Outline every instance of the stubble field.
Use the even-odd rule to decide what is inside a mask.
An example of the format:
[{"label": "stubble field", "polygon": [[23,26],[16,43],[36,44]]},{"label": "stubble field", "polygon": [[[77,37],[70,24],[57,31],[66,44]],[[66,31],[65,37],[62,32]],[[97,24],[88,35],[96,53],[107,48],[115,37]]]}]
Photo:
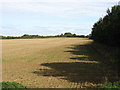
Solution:
[{"label": "stubble field", "polygon": [[101,64],[100,60],[103,59],[100,55],[100,54],[95,51],[89,44],[93,41],[86,38],[48,38],[46,39],[26,39],[2,40],[2,46],[3,44],[2,51],[2,72],[3,78],[2,76],[3,81],[8,82],[16,82],[24,85],[30,88],[78,88],[95,87],[99,86],[105,82],[106,76],[107,75],[105,70],[106,70],[110,69],[102,64]]}]

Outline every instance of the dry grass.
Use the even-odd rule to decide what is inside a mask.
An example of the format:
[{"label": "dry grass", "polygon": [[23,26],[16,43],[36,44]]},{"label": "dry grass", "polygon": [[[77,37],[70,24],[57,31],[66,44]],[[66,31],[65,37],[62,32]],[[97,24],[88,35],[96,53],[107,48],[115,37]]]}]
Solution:
[{"label": "dry grass", "polygon": [[[48,39],[25,39],[17,40],[19,39],[13,40],[4,40],[2,41],[3,45],[3,53],[2,51],[3,57],[3,81],[7,81],[20,83],[27,86],[31,88],[39,87],[40,88],[76,88],[91,87],[95,87],[101,85],[102,82],[103,84],[104,79],[104,75],[103,73],[104,71],[99,64],[100,62],[91,57],[90,56],[88,51],[90,48],[87,49],[85,45],[92,42],[93,41],[83,38],[50,38]],[[74,45],[81,45],[80,47],[76,46]],[[93,52],[90,53],[94,53],[94,50]]]}]

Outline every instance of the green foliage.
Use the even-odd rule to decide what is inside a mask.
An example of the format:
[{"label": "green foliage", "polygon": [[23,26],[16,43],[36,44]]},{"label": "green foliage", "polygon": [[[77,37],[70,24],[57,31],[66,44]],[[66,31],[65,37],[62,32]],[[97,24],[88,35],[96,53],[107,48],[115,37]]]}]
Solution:
[{"label": "green foliage", "polygon": [[25,86],[24,86],[15,82],[0,82],[1,85],[2,83],[2,88],[5,89],[25,89],[27,87]]},{"label": "green foliage", "polygon": [[72,33],[68,32],[64,33],[64,36],[67,37],[72,37],[74,35]]},{"label": "green foliage", "polygon": [[94,24],[92,30],[91,38],[95,40],[97,42],[103,43],[108,45],[113,46],[120,47],[120,39],[119,41],[120,35],[120,5],[116,5],[118,6],[113,6],[111,10],[109,8],[107,11],[107,15],[102,18],[98,19],[100,20]]},{"label": "green foliage", "polygon": [[105,85],[100,87],[100,88],[104,89],[108,89],[106,88],[111,89],[109,88],[114,89],[112,88],[116,89],[120,89],[120,81],[116,81],[118,82],[112,82],[114,83],[109,82]]},{"label": "green foliage", "polygon": [[[104,44],[115,47],[118,47],[119,49],[120,45],[120,38],[119,40],[120,36],[120,5],[115,5],[117,6],[113,6],[110,11],[109,8],[107,11],[107,15],[102,18],[100,18],[98,22],[97,22],[93,25],[91,37],[95,42],[100,42],[98,43]],[[113,59],[113,61],[117,63],[118,65],[119,66],[120,66],[120,58],[119,60],[117,60]],[[117,68],[119,69],[117,70],[120,70],[120,67]],[[120,75],[120,72],[117,73]]]}]

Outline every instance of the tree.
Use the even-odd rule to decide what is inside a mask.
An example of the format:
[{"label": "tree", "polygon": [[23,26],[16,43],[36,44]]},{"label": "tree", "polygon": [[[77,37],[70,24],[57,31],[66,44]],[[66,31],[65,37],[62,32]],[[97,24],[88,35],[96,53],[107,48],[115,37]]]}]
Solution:
[{"label": "tree", "polygon": [[120,39],[119,41],[120,35],[120,5],[116,5],[118,6],[113,6],[111,10],[109,9],[107,9],[107,15],[102,18],[99,19],[93,26],[92,30],[91,37],[94,41],[102,43],[113,46],[120,47]]}]

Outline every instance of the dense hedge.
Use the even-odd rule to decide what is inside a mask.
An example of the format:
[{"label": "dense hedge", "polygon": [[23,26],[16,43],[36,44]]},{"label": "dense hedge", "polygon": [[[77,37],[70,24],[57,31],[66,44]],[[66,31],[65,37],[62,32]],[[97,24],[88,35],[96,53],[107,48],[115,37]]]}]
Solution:
[{"label": "dense hedge", "polygon": [[113,6],[110,11],[110,9],[107,10],[107,15],[102,18],[100,18],[98,22],[97,22],[93,25],[91,37],[94,41],[109,45],[111,46],[120,47],[120,5],[115,5],[117,6]]}]

